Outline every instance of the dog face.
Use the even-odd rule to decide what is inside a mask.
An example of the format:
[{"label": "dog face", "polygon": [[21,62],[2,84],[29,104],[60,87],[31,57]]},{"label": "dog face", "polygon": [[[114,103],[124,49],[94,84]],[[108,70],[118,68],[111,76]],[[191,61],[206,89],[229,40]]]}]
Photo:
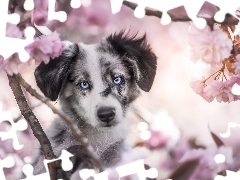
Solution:
[{"label": "dog face", "polygon": [[68,114],[78,120],[82,120],[92,126],[97,128],[114,126],[121,122],[125,116],[127,108],[132,101],[139,95],[139,89],[149,91],[152,85],[156,71],[156,58],[147,44],[144,36],[138,39],[134,36],[130,37],[122,32],[114,34],[97,44],[92,45],[88,45],[73,43],[68,44],[60,57],[50,61],[50,64],[42,64],[36,69],[35,74],[37,84],[44,94],[52,100],[56,100],[59,97],[63,110]]}]

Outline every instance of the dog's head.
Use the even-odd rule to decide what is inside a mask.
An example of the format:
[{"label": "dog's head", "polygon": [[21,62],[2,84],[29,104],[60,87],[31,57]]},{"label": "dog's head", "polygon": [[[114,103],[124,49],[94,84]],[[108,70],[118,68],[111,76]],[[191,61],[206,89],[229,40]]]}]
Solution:
[{"label": "dog's head", "polygon": [[126,109],[131,102],[138,96],[141,89],[148,92],[151,88],[156,72],[156,57],[147,43],[145,35],[139,39],[134,36],[124,35],[124,31],[111,35],[97,44],[92,45],[88,45],[73,43],[66,45],[65,49],[61,55],[47,64],[41,63],[37,68],[35,72],[35,76],[37,84],[44,94],[53,101],[59,98],[64,110],[78,119],[82,119],[89,124],[95,127],[106,127],[115,125],[122,121],[125,115]]}]

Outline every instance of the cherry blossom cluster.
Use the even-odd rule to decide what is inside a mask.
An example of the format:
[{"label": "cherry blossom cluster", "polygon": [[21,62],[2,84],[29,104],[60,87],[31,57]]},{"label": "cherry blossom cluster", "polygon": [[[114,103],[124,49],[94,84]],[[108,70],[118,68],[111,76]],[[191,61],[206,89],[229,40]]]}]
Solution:
[{"label": "cherry blossom cluster", "polygon": [[[46,36],[42,36],[38,38],[35,39],[34,42],[25,47],[26,51],[30,54],[30,58],[28,61],[28,63],[32,62],[33,58],[35,60],[36,64],[40,64],[42,62],[47,63],[50,61],[51,57],[52,59],[58,57],[62,52],[64,48],[64,44],[61,40],[58,33],[55,31],[50,35]],[[18,72],[18,67],[22,62],[20,61],[17,53],[16,53],[9,57],[10,58],[4,59],[1,55],[0,58],[0,71],[4,70],[10,75],[19,73]],[[23,37],[23,33],[19,28],[18,26],[10,24],[7,24],[6,35],[9,37],[17,38],[21,38]]]},{"label": "cherry blossom cluster", "polygon": [[214,26],[213,30],[208,26],[201,30],[197,28],[192,24],[189,29],[188,36],[188,42],[190,46],[190,57],[194,62],[201,61],[209,65],[213,69],[219,68],[219,70],[215,72],[207,78],[202,80],[195,80],[189,83],[194,92],[202,96],[207,102],[211,102],[215,99],[219,102],[230,102],[239,100],[240,96],[232,93],[232,88],[234,84],[240,85],[240,73],[240,62],[239,64],[240,57],[238,56],[239,52],[239,36],[234,37],[233,35],[234,27],[228,27]]},{"label": "cherry blossom cluster", "polygon": [[64,44],[59,37],[59,35],[56,31],[51,34],[52,35],[46,36],[41,36],[38,38],[31,44],[26,47],[25,46],[26,51],[30,54],[31,58],[36,59],[34,60],[38,63],[40,63],[43,61],[46,65],[50,60],[51,57],[52,59],[58,57],[62,52],[64,48]]},{"label": "cherry blossom cluster", "polygon": [[207,102],[211,102],[215,99],[219,102],[230,102],[240,100],[240,96],[232,94],[232,88],[235,83],[238,83],[236,84],[240,85],[240,76],[238,75],[234,75],[230,77],[230,79],[225,81],[213,80],[208,84],[207,85],[205,80],[197,80],[190,82],[190,85],[194,91],[196,93],[202,96]]}]

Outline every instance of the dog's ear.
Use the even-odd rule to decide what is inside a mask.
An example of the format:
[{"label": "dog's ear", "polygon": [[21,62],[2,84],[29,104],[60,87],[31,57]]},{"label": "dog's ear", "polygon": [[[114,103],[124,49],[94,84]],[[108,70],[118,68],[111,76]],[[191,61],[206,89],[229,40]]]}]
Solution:
[{"label": "dog's ear", "polygon": [[133,68],[134,76],[139,87],[143,90],[147,92],[150,91],[151,87],[153,83],[156,72],[157,63],[155,54],[152,51],[149,45],[147,44],[146,39],[146,34],[142,37],[136,39],[136,35],[130,36],[123,31],[118,32],[120,33],[116,33],[111,35],[106,39],[113,49],[114,53],[119,54],[122,59],[123,60],[127,60],[131,67]]},{"label": "dog's ear", "polygon": [[70,66],[74,61],[79,53],[79,49],[78,44],[74,43],[67,42],[65,46],[65,48],[60,56],[54,59],[51,59],[49,63],[48,64],[44,64],[43,62],[36,68],[35,73],[34,73],[37,84],[40,89],[44,94],[47,97],[54,101],[58,98],[59,93],[62,87],[66,81],[69,74],[69,70]]}]

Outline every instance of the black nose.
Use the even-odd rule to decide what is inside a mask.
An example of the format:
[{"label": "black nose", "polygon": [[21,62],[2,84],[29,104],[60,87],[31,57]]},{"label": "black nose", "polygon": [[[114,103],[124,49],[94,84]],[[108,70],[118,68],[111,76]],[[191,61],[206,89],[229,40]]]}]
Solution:
[{"label": "black nose", "polygon": [[99,109],[97,113],[99,120],[102,120],[100,121],[104,122],[108,123],[114,119],[115,115],[115,108],[103,107]]}]

